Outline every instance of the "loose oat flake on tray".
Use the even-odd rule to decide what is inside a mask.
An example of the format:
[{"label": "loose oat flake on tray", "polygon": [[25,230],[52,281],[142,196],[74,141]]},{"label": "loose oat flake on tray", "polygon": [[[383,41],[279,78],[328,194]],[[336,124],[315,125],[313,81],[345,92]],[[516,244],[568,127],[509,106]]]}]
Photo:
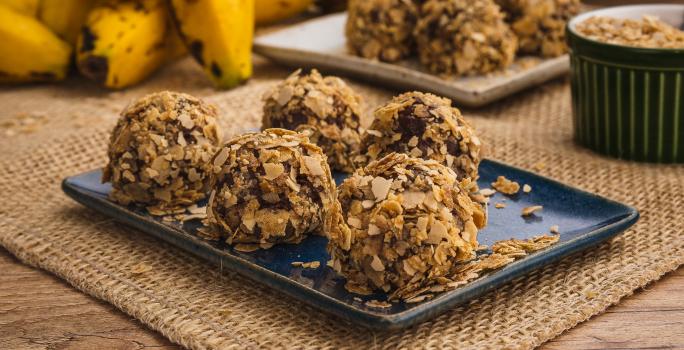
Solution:
[{"label": "loose oat flake on tray", "polygon": [[185,208],[204,198],[208,191],[210,166],[209,161],[219,146],[221,139],[216,109],[198,99],[186,94],[165,91],[146,96],[138,100],[123,111],[111,135],[108,151],[109,162],[103,169],[103,182],[111,182],[112,186],[111,199],[125,205],[133,203],[147,206],[149,212],[154,215],[162,215],[185,212]]},{"label": "loose oat flake on tray", "polygon": [[324,225],[328,220],[330,211],[336,201],[335,186],[325,156],[319,147],[313,144],[302,134],[282,129],[268,129],[258,133],[250,133],[235,137],[223,145],[212,160],[211,189],[207,211],[207,222],[223,236],[229,244],[257,244],[267,249],[274,243],[299,243],[309,234],[316,231],[324,231]]}]

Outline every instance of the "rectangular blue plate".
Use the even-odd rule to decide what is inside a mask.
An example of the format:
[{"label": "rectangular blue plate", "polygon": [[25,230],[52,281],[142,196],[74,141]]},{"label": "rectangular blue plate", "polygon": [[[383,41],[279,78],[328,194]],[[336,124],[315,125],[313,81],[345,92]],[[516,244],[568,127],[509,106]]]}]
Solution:
[{"label": "rectangular blue plate", "polygon": [[[386,309],[371,308],[364,303],[369,300],[385,300],[384,295],[359,296],[344,290],[344,280],[325,264],[329,258],[325,248],[327,238],[313,235],[298,245],[277,245],[270,249],[247,253],[235,251],[224,243],[202,239],[196,233],[201,224],[198,220],[179,222],[164,222],[138,208],[121,206],[106,199],[112,186],[100,183],[101,171],[97,170],[64,179],[62,186],[65,193],[82,204],[218,265],[226,267],[319,309],[364,326],[379,329],[395,329],[410,326],[433,317],[531,271],[572,253],[588,248],[616,235],[632,225],[638,220],[639,214],[634,208],[585,192],[564,185],[543,177],[493,161],[485,160],[480,167],[480,186],[487,189],[499,174],[533,188],[531,193],[520,193],[512,197],[496,194],[491,197],[488,226],[479,233],[478,239],[481,244],[490,246],[498,240],[514,238],[524,239],[548,232],[551,225],[558,225],[561,231],[559,243],[526,257],[455,290],[443,293],[430,300],[415,304],[397,303]],[[290,266],[293,261],[320,261],[321,265],[317,270]],[[532,205],[543,205],[543,210],[528,218],[521,217],[522,208]],[[505,209],[494,209],[495,202],[506,203]],[[347,175],[335,174],[338,183]]]}]

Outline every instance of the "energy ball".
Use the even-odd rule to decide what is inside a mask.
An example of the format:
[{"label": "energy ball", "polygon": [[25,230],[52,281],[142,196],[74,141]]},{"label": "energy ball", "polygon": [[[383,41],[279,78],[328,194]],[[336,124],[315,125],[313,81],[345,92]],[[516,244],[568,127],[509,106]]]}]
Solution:
[{"label": "energy ball", "polygon": [[519,42],[518,52],[525,54],[538,55],[546,57],[555,57],[567,53],[567,46],[565,42],[565,27],[568,21],[580,12],[581,0],[497,0],[503,11],[507,13],[507,19],[518,38]]},{"label": "energy ball", "polygon": [[332,76],[323,77],[315,68],[309,75],[302,75],[299,69],[282,82],[265,94],[263,112],[262,129],[273,128],[280,128],[294,130],[303,125],[309,125],[307,129],[314,142],[323,149],[328,158],[330,165],[333,169],[348,172],[352,172],[354,168],[350,157],[359,150],[361,128],[360,124],[361,108],[361,97],[350,88],[342,79]]},{"label": "energy ball", "polygon": [[416,0],[350,0],[348,6],[348,16],[345,30],[348,48],[353,54],[366,58],[390,62],[398,61],[412,54],[415,46],[412,33],[416,23],[417,9]]},{"label": "energy ball", "polygon": [[148,95],[138,100],[123,111],[111,135],[108,151],[109,163],[104,167],[102,181],[112,183],[111,199],[125,205],[135,203],[147,206],[149,212],[154,215],[165,215],[180,210],[204,198],[208,192],[210,166],[209,161],[220,145],[221,139],[215,107],[187,94],[165,91]]},{"label": "energy ball", "polygon": [[207,214],[208,222],[231,244],[241,243],[254,244],[299,243],[310,233],[323,229],[331,208],[336,200],[335,186],[325,156],[319,147],[311,143],[304,135],[284,129],[267,129],[260,133],[249,133],[236,137],[223,145],[210,162],[213,169],[211,179],[212,190],[208,201]]},{"label": "energy ball", "polygon": [[416,31],[416,39],[420,61],[433,73],[445,75],[463,75],[482,74],[505,69],[513,63],[517,47],[517,39],[510,27],[505,23],[503,14],[493,0],[426,0],[420,8]]},{"label": "energy ball", "polygon": [[436,96],[432,94],[417,92],[409,92],[397,96],[374,112],[375,119],[362,138],[361,149],[366,152],[354,158],[359,168],[392,152],[408,154],[413,157],[434,160],[452,169],[460,180],[469,179],[475,187],[478,176],[478,169],[481,158],[481,142],[474,130],[463,117],[458,109],[452,107],[449,99]]},{"label": "energy ball", "polygon": [[379,289],[389,294],[391,300],[408,299],[421,289],[445,277],[454,264],[473,259],[478,245],[477,238],[478,228],[483,226],[484,213],[482,207],[472,202],[466,190],[460,187],[456,174],[451,169],[431,160],[412,158],[405,154],[393,153],[357,171],[343,182],[338,189],[339,204],[335,210],[329,234],[328,251],[331,256],[330,266],[347,279],[346,289],[364,295]]}]

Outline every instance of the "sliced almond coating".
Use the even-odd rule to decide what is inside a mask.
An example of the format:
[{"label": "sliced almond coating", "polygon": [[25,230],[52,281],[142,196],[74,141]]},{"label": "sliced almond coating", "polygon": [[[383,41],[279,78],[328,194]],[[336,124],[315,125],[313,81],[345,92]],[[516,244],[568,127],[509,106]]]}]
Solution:
[{"label": "sliced almond coating", "polygon": [[402,194],[403,196],[403,201],[402,205],[406,208],[413,208],[423,203],[424,200],[426,195],[424,192],[418,191],[407,191]]},{"label": "sliced almond coating", "polygon": [[284,173],[284,167],[282,164],[278,163],[264,163],[263,165],[265,173],[264,178],[270,181],[275,179],[279,177],[280,175]]},{"label": "sliced almond coating", "polygon": [[431,226],[430,231],[428,235],[427,243],[434,244],[439,244],[443,238],[447,237],[448,230],[447,229],[442,222],[438,221],[434,221]]},{"label": "sliced almond coating", "polygon": [[559,234],[560,233],[559,231],[559,227],[558,225],[554,225],[550,227],[550,232],[555,234]]},{"label": "sliced almond coating", "polygon": [[213,164],[214,166],[219,167],[223,166],[229,156],[230,152],[230,150],[224,146],[216,156],[214,159]]},{"label": "sliced almond coating", "polygon": [[374,177],[371,183],[371,189],[376,200],[376,201],[380,201],[384,200],[387,196],[389,192],[390,188],[392,184],[392,181],[381,177]]},{"label": "sliced almond coating", "polygon": [[500,209],[502,209],[506,207],[507,206],[503,203],[495,203],[495,208]]},{"label": "sliced almond coating", "polygon": [[526,184],[523,187],[523,192],[526,193],[530,193],[532,191],[532,187],[530,185]]},{"label": "sliced almond coating", "polygon": [[523,208],[522,212],[522,216],[529,216],[538,211],[542,210],[543,208],[543,206],[539,205],[534,205],[536,206],[531,206]]},{"label": "sliced almond coating", "polygon": [[377,255],[374,255],[371,262],[371,268],[372,268],[376,271],[383,271],[385,270],[385,266],[384,265]]},{"label": "sliced almond coating", "polygon": [[381,233],[381,231],[379,227],[373,224],[369,224],[368,229],[368,235],[371,236],[377,235]]},{"label": "sliced almond coating", "polygon": [[368,209],[372,208],[375,204],[375,202],[371,200],[365,200],[361,202],[363,209]]},{"label": "sliced almond coating", "polygon": [[304,164],[308,170],[311,175],[316,176],[324,176],[325,172],[322,167],[319,159],[309,156],[303,156]]},{"label": "sliced almond coating", "polygon": [[347,222],[350,226],[355,228],[360,229],[362,228],[362,222],[360,219],[353,217],[349,217],[347,220]]}]

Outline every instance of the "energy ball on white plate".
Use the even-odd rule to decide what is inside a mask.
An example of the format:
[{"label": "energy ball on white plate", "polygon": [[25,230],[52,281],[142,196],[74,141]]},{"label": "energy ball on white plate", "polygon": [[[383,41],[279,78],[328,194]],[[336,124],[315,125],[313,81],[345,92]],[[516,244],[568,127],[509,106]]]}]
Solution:
[{"label": "energy ball on white plate", "polygon": [[390,62],[394,62],[402,59],[413,53],[415,45],[412,33],[416,23],[417,7],[415,0],[350,0],[348,4],[348,15],[345,30],[348,48],[353,54],[366,58]]},{"label": "energy ball on white plate", "polygon": [[546,57],[555,57],[567,53],[567,46],[565,40],[565,28],[568,21],[580,12],[581,6],[580,0],[496,0],[507,15],[507,19],[518,38],[519,42],[518,52],[523,54],[540,55]]},{"label": "energy ball on white plate", "polygon": [[112,182],[111,199],[125,205],[132,203],[145,205],[153,215],[165,215],[180,210],[204,198],[208,192],[208,176],[211,169],[209,162],[220,144],[221,138],[215,108],[192,96],[180,93],[164,91],[145,96],[126,108],[122,113],[111,135],[108,151],[109,161],[103,170],[103,182]]},{"label": "energy ball on white plate", "polygon": [[481,142],[474,129],[463,117],[458,109],[451,106],[451,100],[427,93],[409,92],[397,96],[374,112],[374,121],[363,136],[361,146],[363,153],[355,157],[359,168],[392,152],[405,153],[413,157],[434,160],[453,169],[460,180],[470,179],[474,186],[478,176],[478,169],[481,158]]},{"label": "energy ball on white plate", "polygon": [[328,249],[331,256],[330,266],[347,279],[346,289],[364,295],[379,289],[390,294],[390,300],[402,300],[412,297],[423,288],[436,283],[448,283],[446,276],[454,264],[470,260],[476,256],[478,228],[483,226],[484,217],[483,208],[471,200],[466,190],[461,188],[455,172],[435,161],[412,158],[405,154],[393,153],[357,171],[343,182],[338,190],[339,205],[335,209],[330,229]]},{"label": "energy ball on white plate", "polygon": [[279,243],[299,243],[311,233],[324,230],[324,224],[336,199],[335,186],[325,156],[319,147],[309,142],[307,137],[296,132],[282,129],[268,129],[258,133],[249,133],[234,138],[223,145],[212,160],[211,192],[207,209],[207,221],[231,244],[238,243],[268,245]]},{"label": "energy ball on white plate", "polygon": [[417,51],[421,62],[433,73],[445,75],[465,75],[482,74],[505,69],[513,63],[517,47],[517,38],[509,26],[505,23],[503,14],[493,0],[427,0],[420,7],[416,30]]},{"label": "energy ball on white plate", "polygon": [[358,151],[361,129],[360,123],[361,109],[361,97],[356,93],[340,78],[333,76],[323,76],[315,69],[309,74],[302,74],[299,69],[264,95],[262,129],[273,128],[279,128],[295,130],[303,125],[308,125],[305,129],[313,142],[322,148],[328,159],[332,169],[348,172],[354,171],[351,156]]}]

